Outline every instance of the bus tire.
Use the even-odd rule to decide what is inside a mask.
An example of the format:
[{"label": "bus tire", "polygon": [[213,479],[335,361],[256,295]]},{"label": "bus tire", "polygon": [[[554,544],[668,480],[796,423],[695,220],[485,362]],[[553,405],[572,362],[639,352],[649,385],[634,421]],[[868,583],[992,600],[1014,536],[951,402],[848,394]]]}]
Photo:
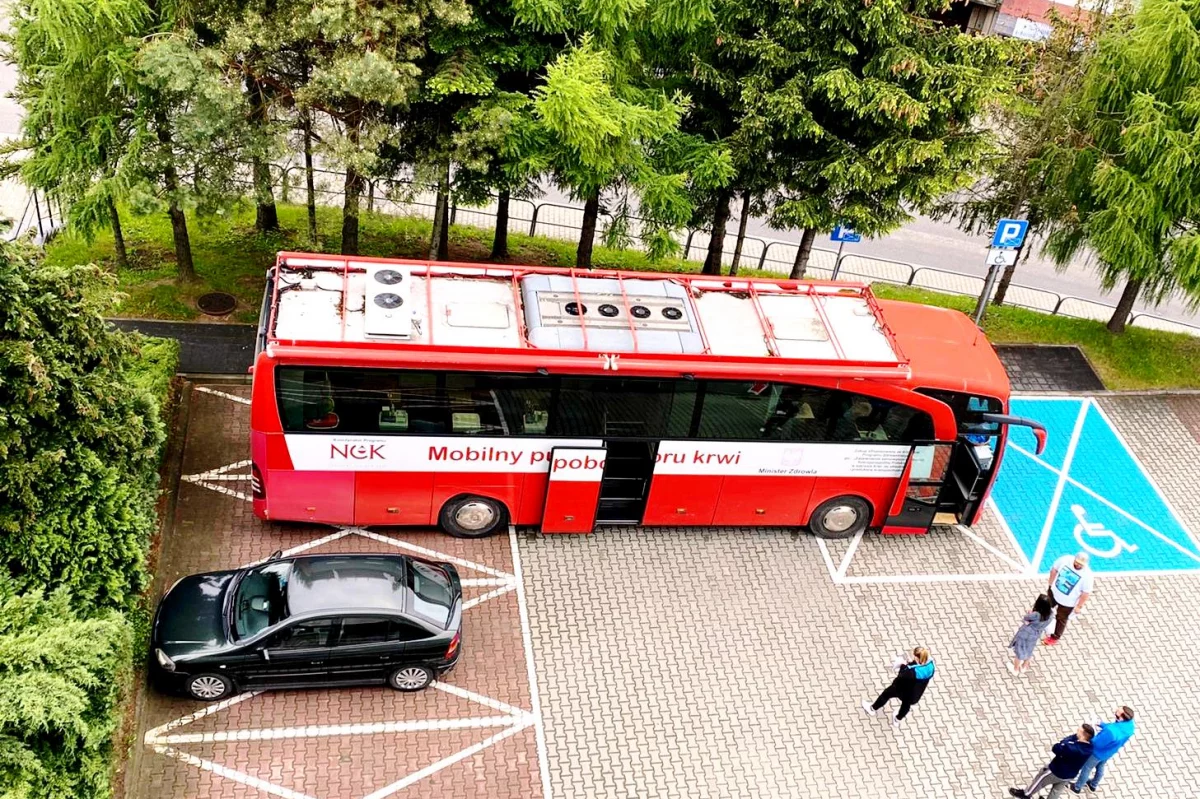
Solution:
[{"label": "bus tire", "polygon": [[509,514],[503,503],[491,498],[474,495],[460,495],[446,502],[439,515],[439,525],[442,530],[453,537],[464,538],[483,538],[494,534],[508,527]]},{"label": "bus tire", "polygon": [[812,534],[820,538],[831,539],[843,539],[853,537],[867,528],[871,519],[871,507],[867,501],[858,496],[844,495],[826,500],[815,509],[809,519],[809,529]]}]

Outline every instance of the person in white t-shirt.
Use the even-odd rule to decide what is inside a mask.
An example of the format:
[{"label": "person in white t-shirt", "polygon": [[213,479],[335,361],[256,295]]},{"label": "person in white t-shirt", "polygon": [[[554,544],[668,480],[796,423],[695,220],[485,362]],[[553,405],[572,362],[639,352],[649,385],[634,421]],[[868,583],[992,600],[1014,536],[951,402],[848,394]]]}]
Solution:
[{"label": "person in white t-shirt", "polygon": [[1048,593],[1056,612],[1056,620],[1054,632],[1043,639],[1044,645],[1056,645],[1061,638],[1071,615],[1082,610],[1092,592],[1093,574],[1088,565],[1089,556],[1086,552],[1081,551],[1074,555],[1064,555],[1055,561],[1049,575],[1049,584]]}]

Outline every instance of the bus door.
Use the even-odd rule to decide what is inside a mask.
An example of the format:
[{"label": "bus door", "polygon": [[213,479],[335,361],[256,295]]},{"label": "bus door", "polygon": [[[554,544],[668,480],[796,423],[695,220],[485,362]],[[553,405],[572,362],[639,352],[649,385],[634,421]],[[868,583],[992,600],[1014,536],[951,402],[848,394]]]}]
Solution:
[{"label": "bus door", "polygon": [[989,440],[981,436],[975,439],[962,436],[953,448],[949,463],[949,476],[939,505],[944,512],[953,514],[958,521],[965,524],[975,517],[976,509],[986,496],[995,460],[995,454]]},{"label": "bus door", "polygon": [[541,531],[545,533],[590,533],[594,529],[600,500],[601,483],[604,476],[606,451],[602,448],[556,447],[552,449]]},{"label": "bus door", "polygon": [[942,499],[951,490],[953,453],[957,448],[954,444],[933,442],[918,442],[911,448],[897,492],[881,531],[885,534],[923,534],[928,532],[938,514],[943,508]]}]

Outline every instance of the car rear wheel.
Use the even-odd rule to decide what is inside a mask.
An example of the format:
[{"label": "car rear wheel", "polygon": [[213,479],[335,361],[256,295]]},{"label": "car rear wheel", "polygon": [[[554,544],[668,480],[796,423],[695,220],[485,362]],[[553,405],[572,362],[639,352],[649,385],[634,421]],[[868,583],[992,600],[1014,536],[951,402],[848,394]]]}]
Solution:
[{"label": "car rear wheel", "polygon": [[412,692],[422,690],[429,686],[434,679],[435,675],[434,670],[426,666],[405,666],[393,671],[389,678],[389,683],[394,689],[407,692]]},{"label": "car rear wheel", "polygon": [[474,495],[464,495],[452,499],[444,505],[439,516],[439,525],[443,531],[454,537],[467,538],[481,538],[497,533],[508,525],[508,512],[503,504],[493,499]]},{"label": "car rear wheel", "polygon": [[830,499],[820,504],[811,515],[809,522],[809,529],[817,537],[829,539],[843,539],[852,537],[865,530],[871,520],[871,506],[861,497],[846,495]]},{"label": "car rear wheel", "polygon": [[232,681],[223,675],[215,674],[202,674],[192,677],[187,683],[187,692],[192,698],[202,701],[213,701],[222,699],[232,694],[234,689]]}]

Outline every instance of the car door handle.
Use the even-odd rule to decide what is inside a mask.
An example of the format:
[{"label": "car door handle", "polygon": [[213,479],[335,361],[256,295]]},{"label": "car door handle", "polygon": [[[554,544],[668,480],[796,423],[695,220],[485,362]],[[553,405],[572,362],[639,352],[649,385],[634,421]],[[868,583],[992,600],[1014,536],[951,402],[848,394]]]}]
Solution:
[{"label": "car door handle", "polygon": [[314,660],[310,661],[311,666],[312,665],[320,665],[324,663],[326,661],[320,660]]}]

